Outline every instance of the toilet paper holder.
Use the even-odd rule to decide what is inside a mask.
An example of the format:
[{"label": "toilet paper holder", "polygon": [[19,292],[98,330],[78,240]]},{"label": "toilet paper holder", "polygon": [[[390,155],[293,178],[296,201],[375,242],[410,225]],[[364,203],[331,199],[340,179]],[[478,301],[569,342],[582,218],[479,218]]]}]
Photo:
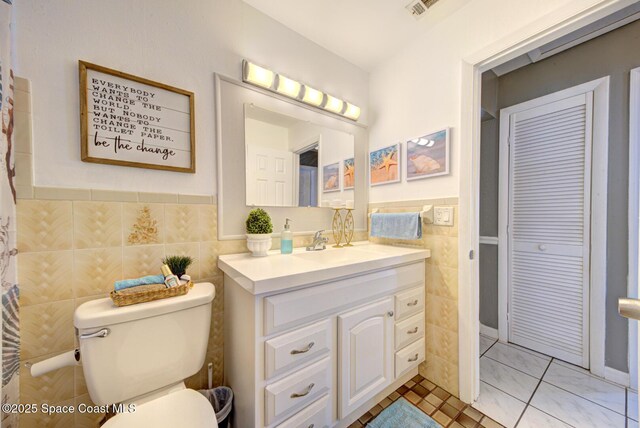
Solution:
[{"label": "toilet paper holder", "polygon": [[80,350],[76,348],[72,351],[66,352],[47,359],[36,363],[25,362],[25,366],[30,372],[32,377],[37,377],[45,374],[51,371],[65,367],[78,365],[80,360]]}]

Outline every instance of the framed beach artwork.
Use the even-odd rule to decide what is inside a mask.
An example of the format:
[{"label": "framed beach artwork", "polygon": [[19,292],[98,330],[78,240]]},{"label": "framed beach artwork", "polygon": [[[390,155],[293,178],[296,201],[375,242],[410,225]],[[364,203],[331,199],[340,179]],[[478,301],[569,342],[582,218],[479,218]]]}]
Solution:
[{"label": "framed beach artwork", "polygon": [[414,139],[407,141],[406,154],[406,161],[407,181],[444,175],[449,174],[450,154],[450,128],[446,129]]},{"label": "framed beach artwork", "polygon": [[389,146],[370,152],[369,156],[370,178],[370,185],[373,186],[400,182],[400,143]]},{"label": "framed beach artwork", "polygon": [[323,187],[323,192],[325,193],[339,191],[340,189],[340,182],[339,163],[338,162],[323,166],[323,175],[322,179]]},{"label": "framed beach artwork", "polygon": [[355,161],[353,157],[343,160],[343,190],[348,190],[354,188],[355,169]]}]

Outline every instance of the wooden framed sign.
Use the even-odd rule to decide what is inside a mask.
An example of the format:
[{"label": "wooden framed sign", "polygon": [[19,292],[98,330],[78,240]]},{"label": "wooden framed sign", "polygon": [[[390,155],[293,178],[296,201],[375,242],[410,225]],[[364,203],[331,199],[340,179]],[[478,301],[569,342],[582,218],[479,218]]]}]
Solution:
[{"label": "wooden framed sign", "polygon": [[194,93],[79,60],[80,84],[81,155],[83,161],[96,163],[195,173]]}]

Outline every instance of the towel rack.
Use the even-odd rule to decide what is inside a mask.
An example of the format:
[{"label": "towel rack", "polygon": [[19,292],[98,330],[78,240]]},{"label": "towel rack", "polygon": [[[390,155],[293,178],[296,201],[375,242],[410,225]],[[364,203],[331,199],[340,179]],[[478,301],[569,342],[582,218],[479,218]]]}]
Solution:
[{"label": "towel rack", "polygon": [[[421,218],[422,219],[428,223],[433,223],[433,205],[424,205],[419,213]],[[371,216],[371,214],[379,212],[379,208],[375,208],[370,211],[372,212],[368,214],[369,219]]]}]

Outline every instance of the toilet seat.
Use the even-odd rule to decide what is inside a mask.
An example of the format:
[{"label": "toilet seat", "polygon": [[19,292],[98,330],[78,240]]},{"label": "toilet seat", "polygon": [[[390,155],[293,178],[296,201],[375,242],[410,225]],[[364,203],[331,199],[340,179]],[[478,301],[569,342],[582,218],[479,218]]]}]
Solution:
[{"label": "toilet seat", "polygon": [[203,395],[192,389],[182,389],[137,406],[135,412],[129,413],[121,413],[110,419],[101,427],[106,428],[173,428],[177,427],[202,428],[218,428],[213,407]]}]

